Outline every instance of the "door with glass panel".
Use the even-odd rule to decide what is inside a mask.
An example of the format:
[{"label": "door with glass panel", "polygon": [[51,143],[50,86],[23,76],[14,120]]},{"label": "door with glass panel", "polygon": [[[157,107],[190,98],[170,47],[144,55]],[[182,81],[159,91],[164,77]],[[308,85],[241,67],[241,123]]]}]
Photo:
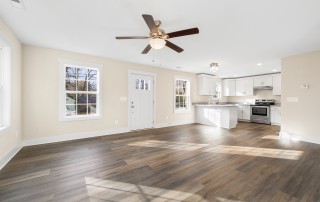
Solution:
[{"label": "door with glass panel", "polygon": [[152,128],[154,123],[154,77],[149,75],[143,75],[131,73],[129,75],[129,113],[130,113],[129,117],[130,121],[129,122],[131,130],[137,130],[141,129]]}]

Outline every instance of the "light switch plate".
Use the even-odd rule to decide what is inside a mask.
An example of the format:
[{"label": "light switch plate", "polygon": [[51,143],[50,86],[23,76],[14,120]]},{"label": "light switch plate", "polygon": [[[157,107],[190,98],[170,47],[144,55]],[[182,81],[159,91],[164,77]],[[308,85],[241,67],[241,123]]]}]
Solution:
[{"label": "light switch plate", "polygon": [[299,98],[297,97],[287,97],[287,102],[299,102]]}]

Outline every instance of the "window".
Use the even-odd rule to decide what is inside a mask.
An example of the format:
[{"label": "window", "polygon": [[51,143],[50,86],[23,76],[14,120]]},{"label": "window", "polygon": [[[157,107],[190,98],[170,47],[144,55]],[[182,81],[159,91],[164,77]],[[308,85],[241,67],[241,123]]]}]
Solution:
[{"label": "window", "polygon": [[151,82],[150,80],[136,79],[136,90],[150,90],[150,86]]},{"label": "window", "polygon": [[96,119],[101,117],[101,108],[100,101],[101,97],[100,92],[100,67],[94,66],[72,65],[72,63],[62,65],[63,79],[62,102],[60,118],[62,120],[77,120]]},{"label": "window", "polygon": [[5,42],[0,39],[0,134],[5,133],[10,126],[11,106],[11,54],[11,50],[9,46],[7,46]]},{"label": "window", "polygon": [[189,112],[190,108],[190,81],[185,79],[176,78],[175,81],[175,88],[174,93],[175,91],[175,97],[174,95],[175,102],[174,109],[175,113],[185,112]]}]

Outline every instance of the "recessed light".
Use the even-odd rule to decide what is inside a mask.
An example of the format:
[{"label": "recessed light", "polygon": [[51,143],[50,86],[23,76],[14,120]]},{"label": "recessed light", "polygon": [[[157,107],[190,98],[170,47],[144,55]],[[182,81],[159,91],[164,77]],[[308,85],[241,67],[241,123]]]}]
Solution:
[{"label": "recessed light", "polygon": [[262,63],[257,63],[258,66],[262,66],[264,64]]},{"label": "recessed light", "polygon": [[276,72],[279,71],[275,69],[271,71]]}]

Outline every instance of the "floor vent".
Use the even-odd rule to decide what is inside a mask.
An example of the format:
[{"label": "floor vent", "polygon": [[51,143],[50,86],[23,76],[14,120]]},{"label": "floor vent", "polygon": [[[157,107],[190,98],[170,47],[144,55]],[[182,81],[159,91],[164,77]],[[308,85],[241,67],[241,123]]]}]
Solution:
[{"label": "floor vent", "polygon": [[23,0],[10,0],[13,6],[17,7],[18,8],[24,8],[24,5]]}]

